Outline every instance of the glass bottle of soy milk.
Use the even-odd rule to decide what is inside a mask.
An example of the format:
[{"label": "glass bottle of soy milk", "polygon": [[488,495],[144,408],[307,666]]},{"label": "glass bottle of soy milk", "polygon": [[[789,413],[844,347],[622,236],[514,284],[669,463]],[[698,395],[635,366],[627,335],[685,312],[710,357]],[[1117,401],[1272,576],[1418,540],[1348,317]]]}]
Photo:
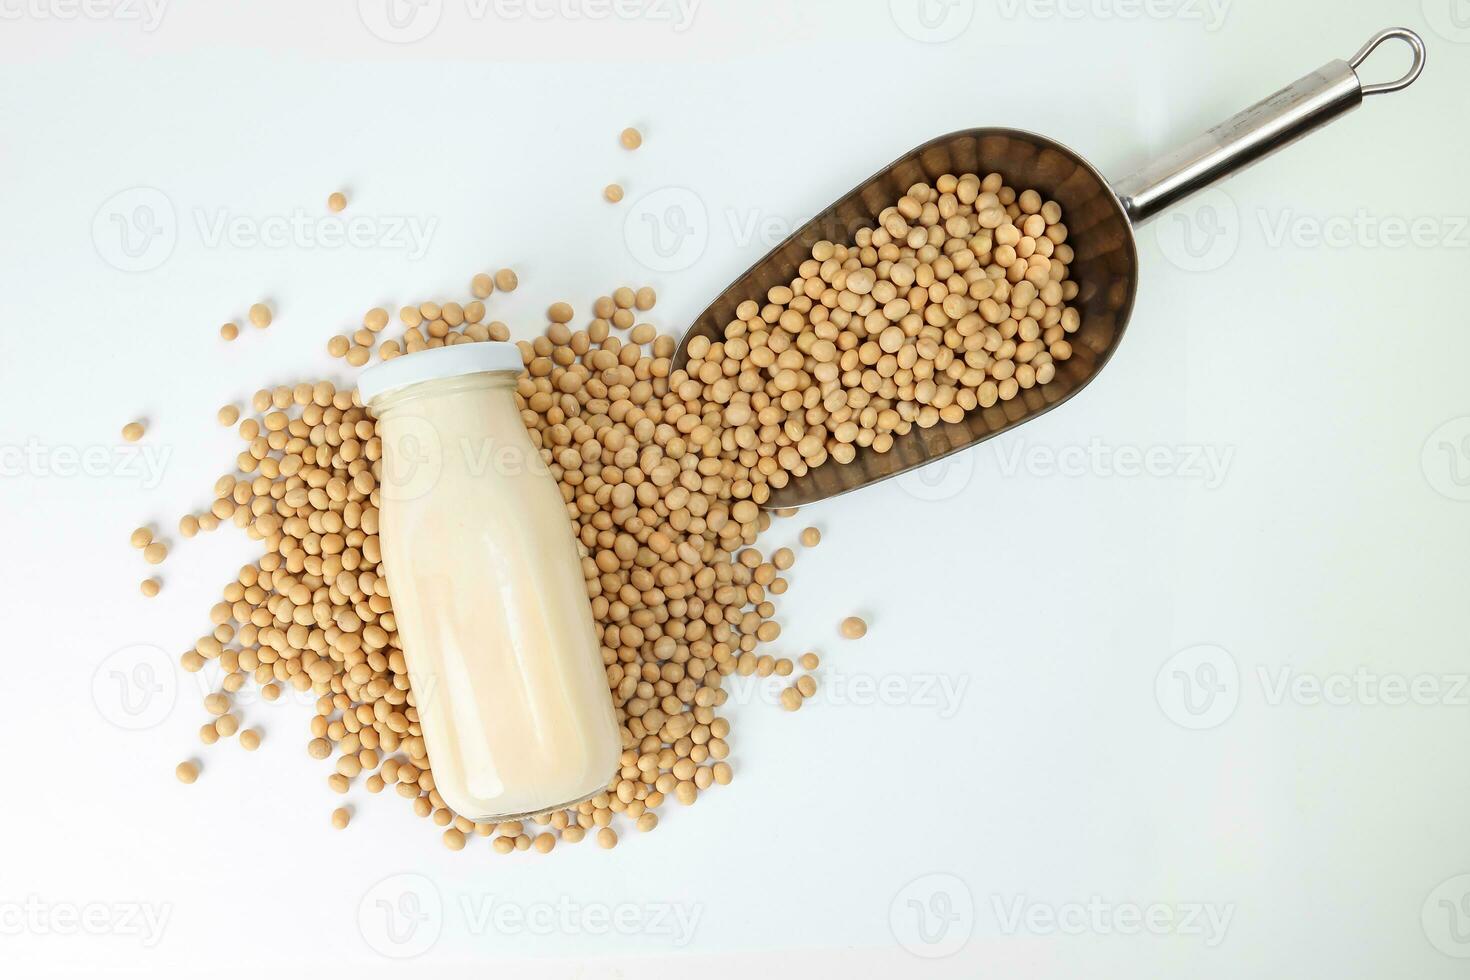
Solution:
[{"label": "glass bottle of soy milk", "polygon": [[617,767],[622,745],[577,547],[559,488],[525,429],[513,395],[522,355],[512,343],[479,342],[428,350],[395,358],[362,373],[358,393],[376,418],[382,445],[379,538],[397,626],[437,790],[451,810],[472,820],[509,819],[577,803],[604,790]]}]

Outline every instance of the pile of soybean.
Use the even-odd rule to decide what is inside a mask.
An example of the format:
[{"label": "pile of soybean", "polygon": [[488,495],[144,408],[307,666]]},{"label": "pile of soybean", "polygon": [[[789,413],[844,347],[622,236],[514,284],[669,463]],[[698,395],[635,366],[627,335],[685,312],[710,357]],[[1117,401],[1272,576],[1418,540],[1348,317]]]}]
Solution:
[{"label": "pile of soybean", "polygon": [[[1051,379],[1079,324],[1060,209],[1034,192],[1007,188],[1000,176],[965,174],[915,186],[850,243],[818,242],[794,279],[740,305],[721,341],[692,343],[688,368],[673,370],[675,340],[641,319],[655,304],[653,289],[620,288],[594,301],[591,321],[576,329],[570,304],[552,303],[541,335],[518,343],[525,368],[515,394],[527,430],[556,478],[576,540],[625,749],[605,791],[588,802],[511,823],[476,823],[450,811],[436,792],[397,630],[377,536],[381,447],[374,421],[354,393],[324,381],[259,390],[246,417],[233,405],[220,409],[219,422],[236,427],[244,445],[206,510],[179,521],[184,537],[231,522],[264,546],[260,560],[243,567],[211,611],[212,629],[181,657],[187,671],[215,663],[223,680],[204,702],[212,719],[199,732],[207,745],[236,736],[247,750],[260,745],[260,731],[241,727],[232,697],[250,683],[270,702],[290,689],[315,699],[306,751],[329,764],[332,791],[396,795],[439,828],[451,850],[488,836],[495,852],[545,851],[593,833],[601,847],[615,847],[620,832],[653,830],[668,799],[689,806],[703,792],[733,779],[724,680],[730,674],[789,677],[779,702],[791,711],[816,694],[819,657],[810,651],[794,660],[766,652],[782,635],[774,615],[796,555],[785,547],[767,557],[755,545],[771,518],[762,508],[772,491],[814,466],[850,461],[860,446],[886,452],[896,435],[958,418]],[[487,303],[519,284],[511,269],[474,276],[469,303],[426,302],[400,309],[401,336],[384,339],[392,318],[385,309],[371,309],[354,335],[333,337],[327,349],[353,366],[445,345],[511,338],[509,326],[487,318]],[[859,639],[867,625],[853,616],[841,623],[841,636]],[[179,764],[179,779],[193,783],[201,768],[192,760]],[[334,827],[348,827],[351,812],[342,806],[331,814]],[[821,534],[807,527],[799,542],[815,547]]]}]

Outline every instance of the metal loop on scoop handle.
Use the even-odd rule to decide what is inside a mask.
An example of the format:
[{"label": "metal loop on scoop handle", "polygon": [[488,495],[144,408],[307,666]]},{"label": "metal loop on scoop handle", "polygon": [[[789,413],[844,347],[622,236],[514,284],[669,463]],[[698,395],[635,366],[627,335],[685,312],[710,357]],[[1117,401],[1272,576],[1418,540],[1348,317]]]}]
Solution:
[{"label": "metal loop on scoop handle", "polygon": [[[1389,28],[1371,37],[1350,61],[1335,60],[1246,109],[1177,150],[1116,183],[1114,187],[1131,221],[1136,225],[1151,218],[1191,194],[1266,157],[1361,104],[1364,96],[1401,90],[1413,82],[1423,70],[1426,49],[1420,36],[1405,28]],[[1392,37],[1408,42],[1415,56],[1407,73],[1396,81],[1363,86],[1356,71],[1378,46]]]},{"label": "metal loop on scoop handle", "polygon": [[1349,66],[1356,71],[1364,62],[1385,40],[1395,38],[1405,41],[1413,50],[1413,60],[1409,69],[1400,79],[1390,82],[1369,85],[1362,88],[1363,96],[1388,93],[1401,90],[1407,87],[1418,78],[1424,67],[1426,56],[1425,46],[1420,36],[1411,30],[1403,28],[1389,28],[1380,32],[1368,40],[1348,62]]}]

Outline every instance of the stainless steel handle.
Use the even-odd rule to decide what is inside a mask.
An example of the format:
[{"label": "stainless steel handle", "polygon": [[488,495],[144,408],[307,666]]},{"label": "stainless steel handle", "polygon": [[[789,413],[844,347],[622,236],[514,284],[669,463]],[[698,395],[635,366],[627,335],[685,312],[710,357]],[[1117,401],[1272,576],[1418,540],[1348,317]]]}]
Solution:
[{"label": "stainless steel handle", "polygon": [[[1374,35],[1349,61],[1335,60],[1246,109],[1172,153],[1149,164],[1113,185],[1130,219],[1136,226],[1191,194],[1258,161],[1361,104],[1365,96],[1402,90],[1419,77],[1426,59],[1422,38],[1407,28],[1389,28]],[[1356,71],[1378,46],[1393,38],[1405,41],[1413,50],[1413,61],[1408,71],[1398,80],[1364,86]]]}]

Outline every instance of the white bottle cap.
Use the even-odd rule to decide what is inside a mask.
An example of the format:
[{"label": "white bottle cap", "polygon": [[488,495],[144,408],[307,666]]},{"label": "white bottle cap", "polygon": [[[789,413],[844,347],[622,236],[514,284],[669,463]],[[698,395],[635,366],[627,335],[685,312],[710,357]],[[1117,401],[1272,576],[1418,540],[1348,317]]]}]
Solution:
[{"label": "white bottle cap", "polygon": [[422,382],[488,372],[521,372],[524,368],[520,350],[515,344],[503,342],[469,342],[406,354],[383,362],[363,372],[359,377],[357,386],[361,401],[365,405],[386,392]]}]

